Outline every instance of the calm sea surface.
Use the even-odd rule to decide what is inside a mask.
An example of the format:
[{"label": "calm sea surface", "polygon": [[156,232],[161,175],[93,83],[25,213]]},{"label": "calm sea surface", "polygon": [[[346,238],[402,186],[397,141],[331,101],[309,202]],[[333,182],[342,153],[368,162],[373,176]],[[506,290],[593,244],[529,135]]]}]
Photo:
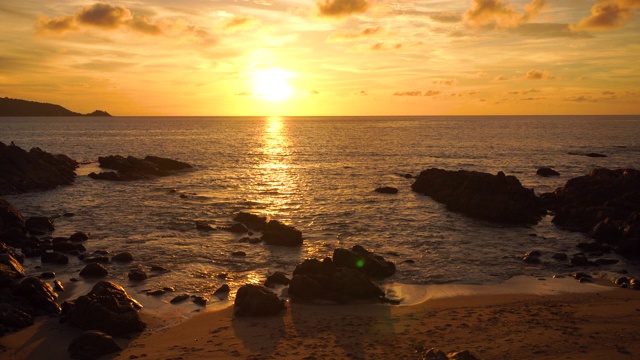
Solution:
[{"label": "calm sea surface", "polygon": [[[525,185],[540,193],[554,190],[571,178],[586,174],[594,167],[640,168],[640,116],[506,116],[502,117],[224,118],[215,117],[17,118],[0,118],[0,141],[27,148],[39,147],[48,152],[63,153],[85,164],[80,167],[75,184],[51,191],[4,197],[27,215],[54,215],[72,211],[76,216],[56,218],[54,236],[67,236],[79,229],[92,234],[86,245],[88,250],[131,251],[137,261],[130,265],[109,264],[110,278],[128,288],[133,294],[161,286],[175,286],[178,292],[207,295],[225,282],[234,288],[246,282],[263,282],[267,274],[277,271],[291,272],[305,258],[330,256],[335,248],[360,244],[397,263],[398,273],[386,281],[415,284],[500,282],[517,275],[549,276],[571,272],[565,264],[551,259],[553,252],[577,252],[575,246],[584,236],[555,229],[548,217],[534,227],[510,227],[486,223],[451,212],[429,198],[410,192],[412,180],[401,176],[407,173],[415,175],[426,168],[462,169],[514,175]],[[155,155],[187,161],[196,169],[176,176],[126,183],[95,181],[85,175],[97,170],[97,157],[114,154],[138,156]],[[196,230],[194,221],[205,221],[215,226],[229,225],[238,210],[267,215],[295,226],[303,232],[304,246],[294,249],[238,242],[241,237],[224,231],[204,232]],[[27,267],[32,274],[53,269],[63,281],[76,276],[83,264],[74,258],[66,268],[27,260]],[[127,281],[128,268],[154,264],[170,268],[171,272],[153,277],[140,284]],[[535,248],[543,252],[543,265],[524,265],[519,256]],[[562,174],[559,178],[536,177],[536,168],[549,165]],[[391,186],[399,188],[399,195],[385,195],[372,192],[378,186]],[[639,266],[622,261],[608,270],[626,269],[637,274]],[[607,158],[592,158],[568,153],[605,153]],[[232,251],[246,251],[247,257],[232,257]]]}]

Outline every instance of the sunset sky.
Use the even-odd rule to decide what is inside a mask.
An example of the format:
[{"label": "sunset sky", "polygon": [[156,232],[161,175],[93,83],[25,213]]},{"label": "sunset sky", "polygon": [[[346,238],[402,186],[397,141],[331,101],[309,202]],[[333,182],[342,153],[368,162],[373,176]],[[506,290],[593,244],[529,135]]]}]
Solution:
[{"label": "sunset sky", "polygon": [[2,0],[0,8],[0,96],[60,104],[73,111],[89,112],[99,108],[115,115],[419,115],[488,114],[640,114],[640,0],[440,0],[391,1],[381,0],[230,0],[86,1]]}]

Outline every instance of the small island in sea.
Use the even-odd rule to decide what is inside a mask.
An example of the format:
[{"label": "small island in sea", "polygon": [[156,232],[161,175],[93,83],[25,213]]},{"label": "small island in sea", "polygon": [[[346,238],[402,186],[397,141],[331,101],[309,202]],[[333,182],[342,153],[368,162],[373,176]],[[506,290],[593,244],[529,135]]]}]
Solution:
[{"label": "small island in sea", "polygon": [[71,111],[57,104],[43,103],[5,97],[0,99],[0,116],[104,116],[108,117],[112,116],[108,112],[101,110],[96,110],[87,114],[83,114]]}]

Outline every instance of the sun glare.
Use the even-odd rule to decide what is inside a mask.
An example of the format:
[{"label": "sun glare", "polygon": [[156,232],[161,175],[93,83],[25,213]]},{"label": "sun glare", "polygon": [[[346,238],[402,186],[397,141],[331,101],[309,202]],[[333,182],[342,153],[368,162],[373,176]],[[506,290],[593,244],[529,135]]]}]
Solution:
[{"label": "sun glare", "polygon": [[294,91],[293,87],[289,84],[288,80],[294,76],[294,74],[279,68],[271,68],[267,69],[257,70],[254,74],[254,85],[256,94],[268,101],[275,102],[283,101],[288,99],[293,95]]}]

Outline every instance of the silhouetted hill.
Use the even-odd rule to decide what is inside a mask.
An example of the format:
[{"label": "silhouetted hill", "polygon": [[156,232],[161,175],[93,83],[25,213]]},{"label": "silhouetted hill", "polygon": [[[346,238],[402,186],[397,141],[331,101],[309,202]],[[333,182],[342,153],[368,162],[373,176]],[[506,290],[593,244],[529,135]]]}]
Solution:
[{"label": "silhouetted hill", "polygon": [[105,111],[97,110],[89,114],[82,114],[71,111],[59,105],[46,103],[42,103],[31,101],[16,99],[6,98],[0,98],[0,116],[112,116]]}]

